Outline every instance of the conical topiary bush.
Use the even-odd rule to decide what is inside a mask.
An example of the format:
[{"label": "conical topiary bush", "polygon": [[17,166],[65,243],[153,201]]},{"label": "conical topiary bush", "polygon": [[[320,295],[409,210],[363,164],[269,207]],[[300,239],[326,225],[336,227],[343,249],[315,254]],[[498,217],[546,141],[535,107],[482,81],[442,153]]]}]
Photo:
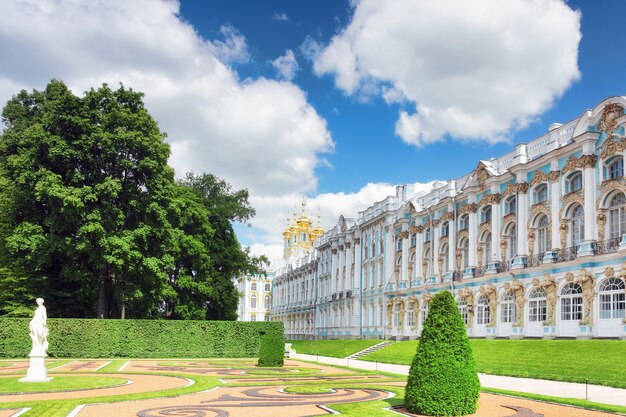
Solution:
[{"label": "conical topiary bush", "polygon": [[258,362],[258,367],[282,367],[284,363],[284,341],[282,336],[274,332],[268,332],[262,336],[260,347],[260,356]]},{"label": "conical topiary bush", "polygon": [[418,347],[409,372],[405,395],[405,407],[412,413],[435,416],[458,416],[476,413],[480,386],[471,349],[462,318],[452,294],[448,291],[442,291],[432,298]]}]

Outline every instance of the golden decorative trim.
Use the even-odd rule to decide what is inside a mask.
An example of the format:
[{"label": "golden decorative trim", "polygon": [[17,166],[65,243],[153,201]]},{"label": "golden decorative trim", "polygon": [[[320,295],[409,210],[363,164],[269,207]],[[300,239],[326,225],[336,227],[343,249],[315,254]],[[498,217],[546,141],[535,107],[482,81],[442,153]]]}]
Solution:
[{"label": "golden decorative trim", "polygon": [[626,186],[624,178],[617,178],[603,181],[598,187],[600,196],[596,200],[596,208],[599,209],[603,200],[610,191],[618,190],[626,194]]},{"label": "golden decorative trim", "polygon": [[598,235],[598,241],[602,242],[604,239],[605,234],[606,216],[606,209],[599,209],[596,218],[596,224]]},{"label": "golden decorative trim", "polygon": [[562,174],[566,174],[567,172],[576,170],[578,168],[591,168],[595,167],[597,161],[597,157],[593,154],[587,154],[580,157],[581,158],[577,158],[573,156],[569,157],[565,165],[561,171]]},{"label": "golden decorative trim", "polygon": [[454,220],[454,212],[452,211],[448,212],[444,212],[441,216],[440,219],[441,222],[448,220]]},{"label": "golden decorative trim", "polygon": [[495,286],[491,283],[487,285],[479,287],[479,295],[487,295],[489,302],[490,315],[490,320],[486,327],[495,327],[497,320],[497,290]]},{"label": "golden decorative trim", "polygon": [[468,204],[463,204],[458,210],[458,214],[459,216],[466,213],[476,213],[478,206],[476,203],[470,203]]},{"label": "golden decorative trim", "polygon": [[530,183],[531,188],[532,187],[543,182],[547,182],[548,180],[548,174],[540,170],[537,170]]},{"label": "golden decorative trim", "polygon": [[523,284],[517,279],[513,279],[510,283],[506,282],[503,286],[505,291],[512,291],[515,297],[516,310],[516,319],[512,326],[519,327],[523,326],[524,322],[524,316],[525,294],[525,288]]},{"label": "golden decorative trim", "polygon": [[595,296],[595,281],[592,275],[585,269],[581,269],[577,278],[573,281],[581,286],[583,291],[583,319],[579,323],[582,325],[589,325],[593,323],[593,303]]},{"label": "golden decorative trim", "polygon": [[399,233],[398,236],[401,239],[405,239],[409,237],[409,232],[407,231],[403,231]]},{"label": "golden decorative trim", "polygon": [[599,124],[600,129],[608,135],[612,135],[618,127],[616,119],[620,117],[624,112],[624,108],[620,104],[616,103],[612,103],[605,106],[603,110],[601,118]]},{"label": "golden decorative trim", "polygon": [[483,196],[478,204],[481,206],[489,204],[499,204],[501,199],[501,194],[497,193],[493,193],[495,194],[489,194],[483,195]]},{"label": "golden decorative trim", "polygon": [[560,171],[556,170],[557,171],[551,171],[548,176],[550,182],[557,182],[560,176]]}]

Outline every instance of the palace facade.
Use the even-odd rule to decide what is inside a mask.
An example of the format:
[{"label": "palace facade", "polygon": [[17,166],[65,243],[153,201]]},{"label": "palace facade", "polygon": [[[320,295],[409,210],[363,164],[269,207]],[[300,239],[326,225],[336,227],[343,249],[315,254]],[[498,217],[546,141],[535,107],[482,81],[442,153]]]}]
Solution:
[{"label": "palace facade", "polygon": [[398,186],[395,194],[367,208],[352,219],[341,216],[335,226],[315,239],[310,250],[278,269],[273,281],[271,319],[285,321],[285,338],[365,338],[406,339],[419,337],[432,295],[441,290],[453,291],[470,337],[578,337],[626,338],[626,179],[624,175],[626,109],[626,97],[611,97],[565,125],[553,124],[546,134],[514,149],[501,157],[478,161],[475,169],[461,178],[436,182],[429,193],[415,192],[411,184]]}]

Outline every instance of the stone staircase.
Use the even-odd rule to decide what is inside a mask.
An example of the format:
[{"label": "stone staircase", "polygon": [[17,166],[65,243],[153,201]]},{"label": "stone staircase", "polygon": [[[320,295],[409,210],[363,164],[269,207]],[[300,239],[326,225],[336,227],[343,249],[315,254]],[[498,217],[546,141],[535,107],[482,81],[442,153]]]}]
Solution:
[{"label": "stone staircase", "polygon": [[391,342],[385,341],[372,346],[367,348],[363,350],[349,356],[348,355],[348,359],[358,359],[366,355],[381,349],[391,344],[389,343]]}]

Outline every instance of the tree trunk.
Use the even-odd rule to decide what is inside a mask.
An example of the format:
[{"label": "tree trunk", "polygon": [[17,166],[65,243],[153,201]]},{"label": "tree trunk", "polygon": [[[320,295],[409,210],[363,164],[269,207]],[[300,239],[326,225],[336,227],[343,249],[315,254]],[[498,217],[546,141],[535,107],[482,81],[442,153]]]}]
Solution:
[{"label": "tree trunk", "polygon": [[102,266],[99,271],[99,290],[98,299],[97,318],[101,319],[105,318],[107,302],[106,298],[106,282],[107,278],[106,269]]}]

